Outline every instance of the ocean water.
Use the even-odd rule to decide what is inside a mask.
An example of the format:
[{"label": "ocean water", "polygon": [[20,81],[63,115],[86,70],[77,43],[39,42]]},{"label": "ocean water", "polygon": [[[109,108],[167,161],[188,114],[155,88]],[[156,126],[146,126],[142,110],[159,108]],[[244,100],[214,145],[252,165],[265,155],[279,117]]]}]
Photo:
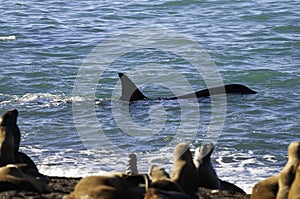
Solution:
[{"label": "ocean water", "polygon": [[[266,177],[278,173],[287,161],[287,148],[290,142],[299,141],[300,61],[300,8],[297,0],[285,1],[262,0],[258,1],[222,1],[218,0],[206,1],[147,1],[25,1],[12,0],[3,2],[0,7],[0,107],[1,113],[14,108],[19,110],[18,124],[22,134],[20,149],[28,154],[36,163],[43,174],[59,176],[80,176],[95,175],[111,171],[125,171],[128,153],[137,153],[139,172],[147,172],[151,164],[157,164],[171,171],[173,159],[172,151],[176,143],[183,141],[189,142],[192,150],[206,141],[213,141],[216,145],[212,161],[220,178],[235,183],[250,194],[253,184]],[[124,72],[142,89],[146,96],[152,98],[183,94],[189,91],[198,90],[217,83],[239,83],[259,92],[255,95],[229,95],[225,98],[174,101],[162,100],[143,101],[129,104],[118,100],[121,94],[118,72]]]}]

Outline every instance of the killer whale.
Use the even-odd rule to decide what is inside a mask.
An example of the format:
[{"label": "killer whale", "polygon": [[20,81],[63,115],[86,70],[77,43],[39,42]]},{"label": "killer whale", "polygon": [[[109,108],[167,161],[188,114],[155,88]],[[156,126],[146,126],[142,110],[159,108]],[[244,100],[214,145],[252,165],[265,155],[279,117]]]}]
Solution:
[{"label": "killer whale", "polygon": [[[195,96],[198,98],[204,97],[208,97],[212,95],[224,94],[224,90],[226,94],[256,94],[257,92],[251,89],[244,85],[238,84],[226,84],[226,85],[218,87],[214,87],[205,89],[179,96],[166,98],[155,98],[158,99],[170,100],[183,99],[194,98]],[[121,86],[122,88],[120,100],[125,101],[130,101],[149,100],[149,98],[145,96],[133,82],[126,75],[122,73],[118,73],[118,75],[121,81]]]}]

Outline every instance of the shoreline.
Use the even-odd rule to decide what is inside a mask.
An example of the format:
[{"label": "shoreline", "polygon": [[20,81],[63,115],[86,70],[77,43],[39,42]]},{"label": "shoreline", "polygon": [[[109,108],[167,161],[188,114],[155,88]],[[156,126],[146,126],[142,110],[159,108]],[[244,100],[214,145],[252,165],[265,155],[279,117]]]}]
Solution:
[{"label": "shoreline", "polygon": [[[35,192],[20,190],[16,190],[6,191],[0,192],[0,199],[21,198],[44,199],[61,199],[65,196],[67,195],[74,190],[74,188],[79,181],[83,177],[74,177],[52,176],[48,176],[50,179],[49,185],[53,190],[52,192],[48,193],[38,194],[40,193]],[[250,194],[235,193],[235,192],[230,191],[212,190],[200,187],[198,193],[198,198],[201,199],[230,199],[228,198],[235,199],[250,199]]]}]

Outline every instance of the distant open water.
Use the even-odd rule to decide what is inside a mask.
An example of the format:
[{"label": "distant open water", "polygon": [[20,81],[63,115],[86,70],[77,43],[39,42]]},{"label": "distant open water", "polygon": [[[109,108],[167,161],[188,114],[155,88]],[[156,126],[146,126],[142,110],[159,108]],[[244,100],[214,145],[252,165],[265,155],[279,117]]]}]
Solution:
[{"label": "distant open water", "polygon": [[[83,176],[103,173],[113,169],[124,171],[127,153],[111,153],[109,144],[101,142],[102,138],[92,140],[98,147],[87,150],[75,128],[72,107],[72,101],[76,100],[84,104],[85,100],[71,95],[78,70],[85,59],[94,48],[106,39],[130,28],[140,28],[157,25],[185,34],[197,41],[209,54],[214,61],[225,83],[243,83],[259,93],[249,96],[228,96],[226,120],[213,157],[213,163],[220,178],[235,183],[250,193],[253,185],[261,179],[279,172],[287,160],[287,146],[292,141],[299,141],[300,61],[300,6],[297,0],[285,1],[262,0],[258,1],[193,1],[113,1],[10,1],[2,2],[0,8],[0,107],[1,113],[14,108],[20,110],[18,123],[22,133],[21,149],[34,159],[42,173],[61,176]],[[102,128],[111,141],[126,151],[138,153],[139,172],[146,172],[151,164],[158,164],[172,171],[172,147],[165,148],[165,153],[153,156],[153,151],[163,148],[174,136],[181,120],[188,123],[190,114],[199,106],[201,111],[201,124],[192,145],[192,150],[204,140],[211,112],[209,100],[200,100],[196,107],[193,102],[187,103],[188,111],[179,118],[180,112],[177,102],[140,102],[133,105],[132,119],[143,128],[144,123],[149,123],[149,107],[159,108],[161,103],[169,113],[165,131],[160,135],[144,139],[140,142],[126,137],[114,123],[110,113],[111,105],[108,100],[118,79],[117,72],[128,72],[135,64],[154,63],[178,66],[178,71],[186,76],[195,90],[207,87],[198,74],[191,73],[190,65],[174,59],[167,60],[161,52],[154,51],[123,57],[123,63],[116,63],[110,72],[111,76],[98,84],[96,97],[100,100],[94,105],[100,125],[94,128]],[[164,74],[145,68],[130,76],[140,86],[143,81],[143,74],[158,78],[162,81],[172,81],[172,79],[164,79]],[[153,85],[143,85],[144,91],[148,97],[166,96],[168,92]],[[188,133],[191,129],[184,129],[182,133]],[[114,99],[117,104],[124,105]]]}]

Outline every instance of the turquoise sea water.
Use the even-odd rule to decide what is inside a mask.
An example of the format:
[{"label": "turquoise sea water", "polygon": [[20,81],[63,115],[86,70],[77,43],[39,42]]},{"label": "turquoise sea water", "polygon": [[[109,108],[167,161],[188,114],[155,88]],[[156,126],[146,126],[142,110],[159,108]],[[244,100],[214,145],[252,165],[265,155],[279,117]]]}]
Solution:
[{"label": "turquoise sea water", "polygon": [[[148,49],[140,49],[119,54],[118,50],[130,41],[139,42],[125,34],[134,30],[146,30],[153,26],[160,28],[163,36],[169,30],[184,35],[202,46],[215,64],[224,83],[241,83],[257,91],[257,95],[241,96],[231,95],[226,98],[226,117],[218,138],[214,140],[217,144],[213,158],[214,165],[220,178],[230,181],[251,192],[251,187],[260,179],[278,173],[285,163],[287,156],[287,147],[290,142],[299,140],[300,62],[300,9],[298,1],[275,1],[271,0],[247,1],[151,1],[137,1],[5,1],[0,4],[0,107],[1,113],[14,108],[20,110],[18,123],[22,133],[21,149],[32,157],[42,172],[49,175],[82,176],[101,173],[113,170],[125,170],[126,157],[130,151],[138,154],[138,164],[140,172],[146,172],[151,163],[164,166],[170,171],[172,167],[172,151],[174,146],[169,143],[182,141],[196,130],[196,134],[190,138],[192,150],[205,140],[213,112],[210,99],[204,99],[197,102],[188,99],[181,107],[177,101],[152,101],[130,104],[127,119],[118,119],[121,112],[113,113],[113,106],[126,111],[129,105],[119,101],[118,72],[127,73],[148,97],[168,96],[175,92],[184,92],[193,89],[198,90],[206,87],[206,78],[193,68],[192,64],[176,53],[181,50],[189,52],[194,49],[185,41],[172,41],[173,35],[169,35],[168,43],[173,52],[164,52],[160,49],[155,49],[150,41]],[[92,104],[90,99],[74,94],[73,89],[82,65],[90,61],[89,57],[97,46],[107,44],[105,53],[97,53],[97,61],[91,64],[97,75],[97,68],[103,63],[107,65],[104,75],[99,74],[95,88],[96,102],[92,101],[95,116],[85,106]],[[189,89],[177,80],[178,74],[192,84]],[[75,103],[80,107],[80,124],[76,123]],[[83,135],[80,127],[89,127],[90,131]],[[118,55],[117,59],[110,63],[108,57]],[[109,39],[113,39],[117,46],[110,46]],[[159,40],[161,35],[157,33],[157,42],[166,42]],[[144,39],[156,40],[144,34]],[[125,35],[123,39],[118,40],[120,35]],[[117,146],[118,150],[112,149],[112,145]],[[98,134],[100,128],[104,133]],[[174,86],[170,91],[169,85]],[[88,81],[90,76],[85,77]]]}]

